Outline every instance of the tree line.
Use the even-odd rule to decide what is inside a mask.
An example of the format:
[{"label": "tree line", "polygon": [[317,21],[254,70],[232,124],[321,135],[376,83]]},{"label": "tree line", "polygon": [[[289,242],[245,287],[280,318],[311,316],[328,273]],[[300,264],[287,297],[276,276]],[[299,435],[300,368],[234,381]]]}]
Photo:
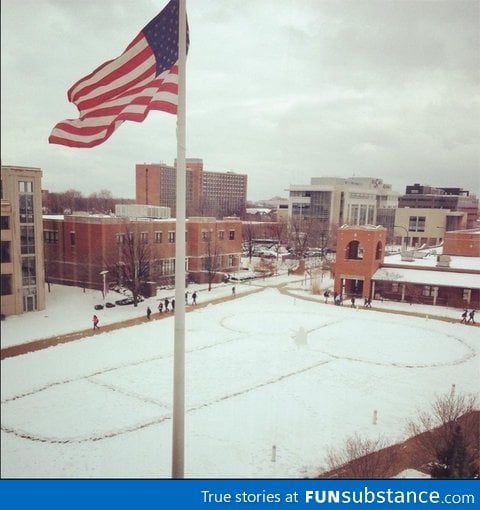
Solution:
[{"label": "tree line", "polygon": [[83,211],[91,213],[95,213],[108,214],[114,212],[116,204],[122,204],[135,203],[135,199],[120,198],[114,197],[110,191],[105,189],[92,193],[87,196],[83,195],[80,191],[74,189],[70,189],[63,192],[56,192],[42,191],[42,206],[44,214],[69,214],[78,211]]}]

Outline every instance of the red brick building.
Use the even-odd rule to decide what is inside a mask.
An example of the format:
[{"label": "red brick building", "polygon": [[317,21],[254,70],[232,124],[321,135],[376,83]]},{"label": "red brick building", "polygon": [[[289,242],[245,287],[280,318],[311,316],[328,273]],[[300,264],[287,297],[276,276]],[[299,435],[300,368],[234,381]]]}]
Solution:
[{"label": "red brick building", "polygon": [[[186,216],[204,216],[220,218],[227,216],[233,216],[244,217],[246,208],[247,184],[247,175],[233,172],[219,172],[203,171],[203,159],[187,158],[186,163]],[[170,207],[173,216],[175,216],[176,208],[176,161],[174,167],[162,163],[136,164],[136,203],[141,204],[165,206]]]},{"label": "red brick building", "polygon": [[335,291],[346,297],[352,295],[404,302],[478,309],[480,305],[480,229],[446,232],[443,248],[434,248],[423,250],[414,250],[384,257],[384,229],[380,227],[346,227],[339,228],[337,235],[337,257],[335,267]]},{"label": "red brick building", "polygon": [[371,277],[383,262],[386,239],[386,229],[380,226],[374,227],[369,225],[358,227],[342,226],[337,231],[336,259],[334,273],[334,291],[344,296],[371,297]]},{"label": "red brick building", "polygon": [[[131,236],[144,246],[149,258],[150,270],[149,280],[159,285],[173,283],[175,272],[175,219],[131,219],[112,216],[72,215],[63,217],[43,217],[46,282],[102,289],[101,271],[122,262],[123,253],[122,246],[125,242],[126,236]],[[186,269],[190,281],[201,282],[206,281],[206,273],[211,259],[214,255],[218,263],[217,281],[223,277],[224,273],[237,271],[240,263],[242,234],[241,223],[238,218],[225,218],[219,221],[212,218],[189,218],[186,222]],[[108,283],[116,283],[116,276],[112,270],[108,275]]]}]

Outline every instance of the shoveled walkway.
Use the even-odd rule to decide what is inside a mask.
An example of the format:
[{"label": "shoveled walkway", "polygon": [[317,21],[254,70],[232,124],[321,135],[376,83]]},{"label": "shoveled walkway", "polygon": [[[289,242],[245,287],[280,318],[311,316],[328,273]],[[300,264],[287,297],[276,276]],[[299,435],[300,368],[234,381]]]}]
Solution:
[{"label": "shoveled walkway", "polygon": [[[99,330],[88,329],[43,339],[36,340],[22,344],[8,347],[1,349],[0,354],[0,359],[4,359],[43,349],[60,344],[69,342],[96,335],[101,333],[129,327],[145,323],[147,319],[143,316],[102,326]],[[295,298],[316,302],[323,305],[323,301],[307,295],[303,296],[293,292],[288,289],[288,283],[282,283],[274,286],[282,293]],[[202,302],[196,305],[188,305],[185,312],[189,312],[197,308],[201,308],[211,304],[217,304],[237,298],[230,295]],[[387,309],[373,307],[364,310],[369,311],[371,310],[384,313],[397,314],[425,318],[425,313],[412,312],[401,310]],[[454,323],[459,322],[459,319],[430,314],[427,316],[431,319]],[[162,313],[153,313],[150,320],[159,320],[172,316],[172,312],[166,312]],[[237,295],[239,297],[249,295],[263,290],[266,288],[261,286]],[[474,324],[474,326],[479,326],[479,324]]]},{"label": "shoveled walkway", "polygon": [[[147,320],[145,316],[141,316],[101,326],[98,330],[93,330],[93,328],[37,340],[4,348],[0,350],[0,358],[1,360],[54,346],[60,344],[70,342],[100,334],[145,323]],[[187,313],[196,309],[202,308],[210,304],[216,304],[234,299],[236,296],[228,296],[204,301],[195,305],[189,305],[185,308]],[[171,312],[164,312],[162,313],[152,313],[150,321],[160,320],[175,315]],[[261,291],[265,287],[259,287],[242,293],[238,297],[252,294]]]}]

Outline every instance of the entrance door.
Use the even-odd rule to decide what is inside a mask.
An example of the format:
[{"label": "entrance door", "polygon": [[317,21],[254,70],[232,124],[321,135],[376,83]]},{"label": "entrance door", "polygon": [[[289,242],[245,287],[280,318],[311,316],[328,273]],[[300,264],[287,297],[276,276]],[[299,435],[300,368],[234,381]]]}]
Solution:
[{"label": "entrance door", "polygon": [[36,295],[27,295],[25,296],[24,297],[24,312],[36,311]]}]

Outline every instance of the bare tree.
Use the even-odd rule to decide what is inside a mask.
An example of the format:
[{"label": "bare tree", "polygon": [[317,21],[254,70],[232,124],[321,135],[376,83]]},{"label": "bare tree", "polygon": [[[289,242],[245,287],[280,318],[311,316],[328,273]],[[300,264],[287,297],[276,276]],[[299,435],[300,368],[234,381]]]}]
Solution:
[{"label": "bare tree", "polygon": [[222,266],[222,251],[217,240],[217,236],[211,231],[207,233],[207,238],[205,242],[205,253],[202,260],[203,268],[207,273],[208,291],[211,291],[212,284],[217,274],[220,270]]},{"label": "bare tree", "polygon": [[150,276],[151,253],[150,248],[146,240],[142,238],[138,229],[132,229],[126,225],[126,231],[121,237],[119,249],[119,260],[114,262],[108,261],[106,264],[110,272],[117,275],[119,283],[131,291],[134,301],[134,306],[137,306],[141,285],[149,280]]},{"label": "bare tree", "polygon": [[453,387],[449,394],[437,397],[428,410],[420,410],[416,419],[408,423],[408,430],[411,435],[416,436],[419,454],[430,459],[430,467],[432,474],[440,472],[442,467],[444,471],[458,472],[458,467],[448,465],[448,451],[462,440],[465,450],[465,464],[472,467],[478,478],[479,460],[480,431],[478,425],[478,412],[474,412],[478,404],[476,395],[456,394]]},{"label": "bare tree", "polygon": [[333,472],[334,476],[341,478],[384,478],[388,476],[393,462],[391,451],[388,455],[381,455],[377,453],[388,446],[383,438],[373,439],[367,439],[360,437],[357,433],[347,439],[342,449],[335,451],[330,449],[327,458],[329,472]]},{"label": "bare tree", "polygon": [[255,228],[251,222],[244,222],[242,226],[242,232],[243,244],[247,251],[248,256],[251,263],[254,247],[255,232]]}]

